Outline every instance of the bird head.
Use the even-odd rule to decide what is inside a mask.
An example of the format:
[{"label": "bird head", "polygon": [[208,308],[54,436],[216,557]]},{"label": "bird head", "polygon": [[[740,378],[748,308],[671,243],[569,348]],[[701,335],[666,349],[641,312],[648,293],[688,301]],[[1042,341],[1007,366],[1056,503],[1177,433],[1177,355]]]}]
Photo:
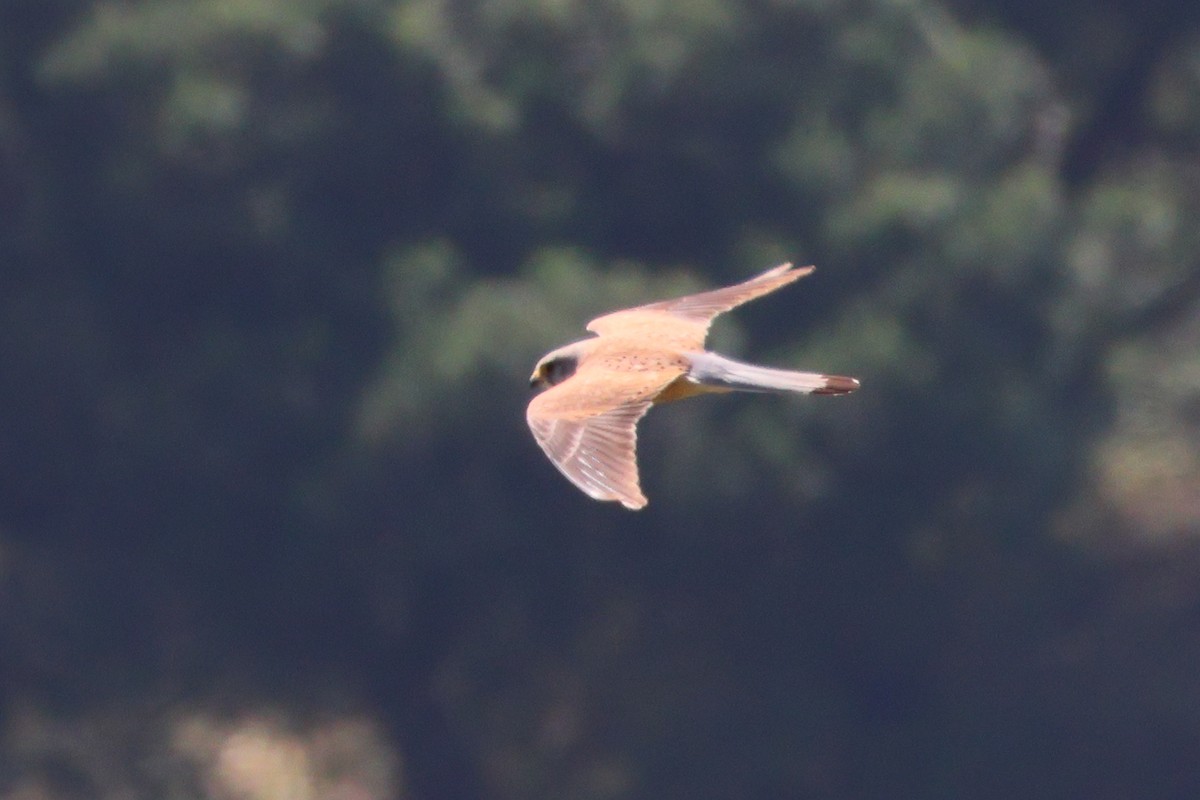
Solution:
[{"label": "bird head", "polygon": [[574,374],[587,345],[592,340],[584,340],[557,349],[543,356],[538,362],[530,378],[530,388],[543,389],[559,384],[569,378]]}]

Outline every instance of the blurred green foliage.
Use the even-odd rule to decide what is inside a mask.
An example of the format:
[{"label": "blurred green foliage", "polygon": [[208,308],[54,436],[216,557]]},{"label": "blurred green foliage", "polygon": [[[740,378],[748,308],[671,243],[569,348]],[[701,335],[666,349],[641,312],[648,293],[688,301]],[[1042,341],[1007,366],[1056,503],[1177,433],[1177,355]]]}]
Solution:
[{"label": "blurred green foliage", "polygon": [[[496,797],[1186,797],[1200,792],[1200,322],[1200,6],[1179,1],[1042,4],[1015,0],[805,0],[650,2],[380,0],[0,0],[0,797]],[[864,389],[844,401],[728,398],[656,411],[642,425],[641,464],[650,507],[639,515],[586,500],[543,460],[521,419],[531,365],[604,311],[736,280],[785,260],[818,264],[815,276],[716,325],[714,346],[766,362],[859,376]]]}]

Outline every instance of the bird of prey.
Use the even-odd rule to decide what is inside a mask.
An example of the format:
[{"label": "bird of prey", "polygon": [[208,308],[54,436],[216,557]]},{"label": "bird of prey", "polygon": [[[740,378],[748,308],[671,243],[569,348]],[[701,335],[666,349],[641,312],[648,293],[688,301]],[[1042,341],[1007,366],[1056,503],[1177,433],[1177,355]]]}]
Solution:
[{"label": "bird of prey", "polygon": [[539,445],[559,470],[592,499],[619,502],[628,509],[640,509],[648,503],[640,488],[636,458],[636,424],[652,405],[710,393],[737,391],[840,395],[854,391],[861,384],[854,378],[769,368],[742,363],[703,349],[708,330],[715,316],[782,287],[812,272],[814,267],[794,268],[789,262],[736,285],[617,311],[591,320],[586,329],[597,335],[559,348],[541,358],[530,379],[532,388],[545,389],[533,398],[527,409],[527,421]]}]

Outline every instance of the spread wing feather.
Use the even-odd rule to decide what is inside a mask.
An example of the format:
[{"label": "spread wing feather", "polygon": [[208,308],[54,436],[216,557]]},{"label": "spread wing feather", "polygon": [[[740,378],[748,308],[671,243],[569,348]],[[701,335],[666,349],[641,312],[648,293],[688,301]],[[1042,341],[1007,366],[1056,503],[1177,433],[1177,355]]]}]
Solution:
[{"label": "spread wing feather", "polygon": [[640,488],[636,456],[636,427],[662,389],[684,373],[682,365],[658,370],[622,370],[606,367],[601,359],[583,362],[572,377],[534,397],[527,407],[527,421],[539,445],[559,470],[588,495],[598,500],[619,500],[626,508],[639,509],[648,503]]},{"label": "spread wing feather", "polygon": [[636,423],[650,409],[651,401],[646,400],[619,406],[603,413],[581,418],[545,416],[539,414],[535,404],[531,403],[526,417],[537,442],[559,470],[585,493],[597,500],[618,500],[627,508],[638,509],[646,505],[647,501],[640,488],[636,458]]},{"label": "spread wing feather", "polygon": [[786,263],[739,284],[614,312],[594,319],[587,325],[587,330],[602,335],[613,333],[626,333],[633,329],[655,326],[664,333],[671,332],[681,337],[690,346],[696,348],[702,346],[712,321],[716,316],[751,300],[776,290],[812,272],[814,267],[794,268],[792,264]]}]

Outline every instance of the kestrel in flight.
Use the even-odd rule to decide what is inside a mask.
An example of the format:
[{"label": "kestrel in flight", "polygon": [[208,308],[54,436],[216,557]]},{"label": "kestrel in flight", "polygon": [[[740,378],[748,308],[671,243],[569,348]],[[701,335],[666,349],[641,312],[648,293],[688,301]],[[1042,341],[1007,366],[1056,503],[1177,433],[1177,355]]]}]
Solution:
[{"label": "kestrel in flight", "polygon": [[546,389],[529,403],[526,419],[540,447],[566,477],[595,500],[618,501],[628,509],[640,509],[648,503],[640,488],[636,460],[636,424],[652,405],[704,394],[737,391],[841,395],[854,391],[861,384],[854,378],[768,368],[742,363],[703,349],[707,333],[713,318],[743,303],[776,290],[812,272],[814,267],[797,268],[784,264],[733,286],[613,312],[590,321],[586,330],[598,335],[554,350],[540,359],[531,377],[531,387]]}]

